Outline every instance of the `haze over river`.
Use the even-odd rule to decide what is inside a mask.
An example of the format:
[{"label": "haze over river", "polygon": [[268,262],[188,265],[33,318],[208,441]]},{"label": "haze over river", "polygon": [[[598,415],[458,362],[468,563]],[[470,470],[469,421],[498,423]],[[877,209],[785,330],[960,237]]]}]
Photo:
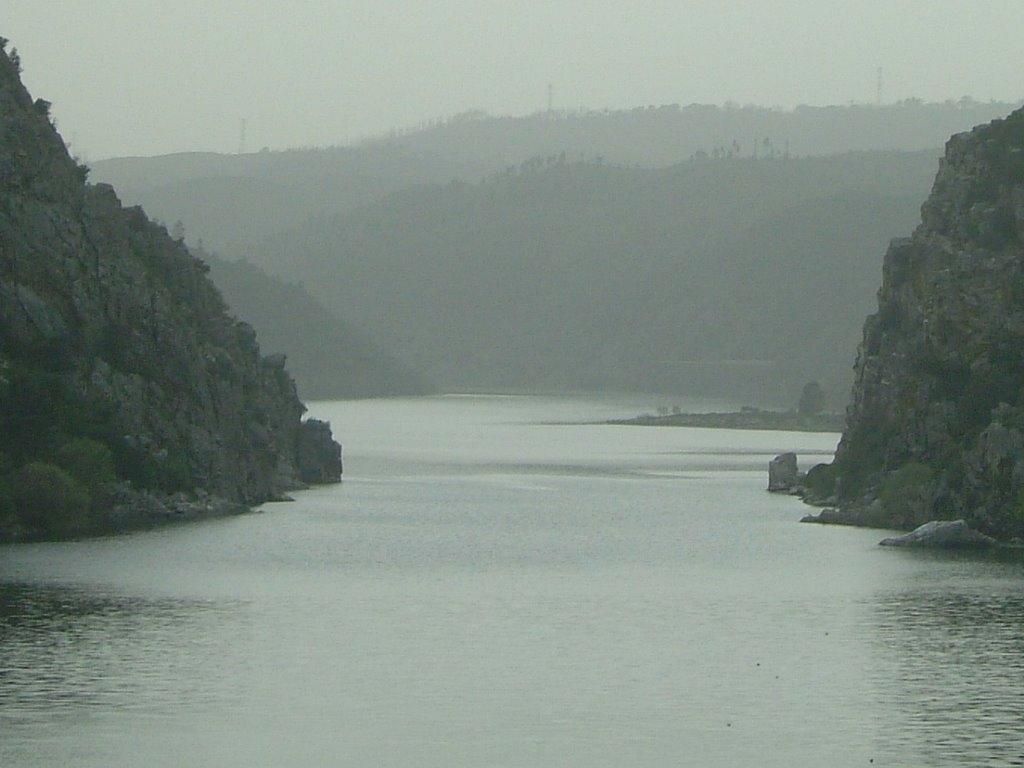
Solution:
[{"label": "haze over river", "polygon": [[313,404],[312,415],[330,420],[345,446],[345,480],[253,514],[91,541],[0,547],[0,766],[357,766],[404,767],[905,766],[1024,765],[1024,566],[1019,555],[1004,558],[897,551],[876,546],[886,532],[797,524],[807,510],[796,499],[766,494],[766,463],[777,452],[796,449],[805,468],[832,455],[837,435],[572,424],[635,415],[659,404],[640,398],[448,397]]}]

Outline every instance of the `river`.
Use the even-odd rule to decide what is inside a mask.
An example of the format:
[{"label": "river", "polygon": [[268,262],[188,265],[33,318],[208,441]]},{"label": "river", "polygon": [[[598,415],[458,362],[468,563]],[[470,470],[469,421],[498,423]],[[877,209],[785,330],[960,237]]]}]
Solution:
[{"label": "river", "polygon": [[639,398],[445,397],[312,404],[311,415],[331,420],[345,447],[345,480],[243,516],[95,540],[0,547],[0,762],[1,766],[341,766],[408,767],[901,766],[1024,765],[1024,565],[1019,559],[892,550],[876,544],[887,532],[798,524],[806,510],[796,499],[765,493],[767,460],[780,451],[797,450],[804,466],[830,457],[838,435],[616,426],[582,423],[636,415],[652,405]]}]

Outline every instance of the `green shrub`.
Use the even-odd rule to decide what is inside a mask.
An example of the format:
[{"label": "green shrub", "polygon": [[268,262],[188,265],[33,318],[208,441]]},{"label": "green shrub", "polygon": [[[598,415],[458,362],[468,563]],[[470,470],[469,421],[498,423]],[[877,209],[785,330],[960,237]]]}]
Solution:
[{"label": "green shrub", "polygon": [[804,385],[798,403],[798,413],[802,415],[807,415],[811,416],[819,414],[824,409],[825,403],[825,396],[824,391],[818,381],[811,381]]},{"label": "green shrub", "polygon": [[4,538],[10,530],[15,527],[15,511],[10,489],[9,485],[6,478],[0,475],[0,539]]},{"label": "green shrub", "polygon": [[10,366],[6,379],[6,385],[0,393],[0,434],[17,435],[19,439],[6,441],[4,447],[17,464],[51,450],[58,429],[67,421],[65,415],[69,409],[67,392],[62,379],[59,375],[30,365],[17,364]]},{"label": "green shrub", "polygon": [[113,455],[106,445],[90,438],[78,437],[68,441],[59,448],[56,455],[56,464],[66,471],[76,480],[88,489],[94,500],[99,492],[106,486],[117,480]]},{"label": "green shrub", "polygon": [[121,443],[117,447],[114,459],[118,476],[129,481],[138,488],[163,491],[168,493],[193,490],[192,474],[183,453],[177,450],[169,451],[160,459],[147,451]]},{"label": "green shrub", "polygon": [[1010,521],[1018,527],[1024,525],[1024,488],[1022,488],[1008,500],[1005,509],[1006,516]]},{"label": "green shrub", "polygon": [[23,466],[12,475],[10,481],[10,495],[16,517],[28,528],[44,536],[67,536],[87,530],[93,522],[89,515],[90,497],[87,489],[66,471],[52,464],[40,462],[33,462]]}]

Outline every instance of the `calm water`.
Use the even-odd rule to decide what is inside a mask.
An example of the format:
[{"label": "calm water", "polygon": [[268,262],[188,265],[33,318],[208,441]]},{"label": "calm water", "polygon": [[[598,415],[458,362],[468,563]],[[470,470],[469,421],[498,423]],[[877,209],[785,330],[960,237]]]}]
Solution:
[{"label": "calm water", "polygon": [[0,549],[0,766],[616,766],[1024,766],[1024,566],[1021,562],[892,551],[875,546],[883,532],[797,525],[805,510],[796,500],[765,494],[766,461],[780,450],[797,449],[807,462],[830,455],[836,435],[552,424],[633,415],[651,403],[515,397],[449,397],[418,400],[318,404],[313,415],[331,419],[346,444],[346,481],[247,516],[116,538]]}]

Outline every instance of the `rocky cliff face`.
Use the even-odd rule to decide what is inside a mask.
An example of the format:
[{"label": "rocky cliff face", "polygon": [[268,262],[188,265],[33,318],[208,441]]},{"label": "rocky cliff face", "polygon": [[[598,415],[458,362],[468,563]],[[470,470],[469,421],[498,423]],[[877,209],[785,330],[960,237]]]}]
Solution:
[{"label": "rocky cliff face", "polygon": [[[48,116],[47,102],[33,101],[19,80],[17,61],[0,53],[0,538],[59,534],[102,527],[104,514],[128,489],[208,494],[248,505],[271,499],[307,480],[336,481],[340,474],[340,448],[324,436],[322,423],[302,424],[303,406],[280,358],[261,358],[253,329],[227,315],[223,299],[206,276],[206,267],[137,208],[124,209],[110,186],[85,184],[86,171],[72,160]],[[36,506],[24,491],[41,477],[67,479],[71,503],[64,513],[25,511]],[[74,494],[93,485],[86,504]],[[97,473],[112,482],[96,486]]]},{"label": "rocky cliff face", "polygon": [[846,427],[832,469],[838,502],[863,521],[908,528],[930,519],[965,519],[981,531],[1004,538],[1024,535],[1024,109],[1005,118],[951,138],[930,196],[922,209],[922,222],[910,238],[892,242],[885,258],[877,313],[867,319],[856,365],[856,381]]}]

